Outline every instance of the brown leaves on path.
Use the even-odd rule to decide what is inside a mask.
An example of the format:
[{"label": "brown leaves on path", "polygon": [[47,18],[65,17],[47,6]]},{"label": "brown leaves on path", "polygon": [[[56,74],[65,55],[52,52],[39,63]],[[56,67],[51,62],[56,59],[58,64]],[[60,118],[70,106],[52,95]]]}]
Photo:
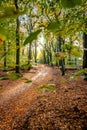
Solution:
[{"label": "brown leaves on path", "polygon": [[[19,80],[14,83],[8,84],[10,85],[6,87],[1,91],[0,95],[0,130],[86,130],[87,128],[87,82],[82,79],[81,76],[78,80],[70,79],[69,75],[74,72],[72,71],[67,71],[65,76],[63,77],[62,78],[60,72],[57,67],[49,67],[44,65],[40,65],[35,69],[36,68],[33,69],[29,72],[25,74],[24,73],[24,77],[29,79],[33,81],[29,83],[25,83],[24,80]],[[38,92],[37,87],[42,85],[46,85],[47,84],[53,85],[56,89],[55,91],[45,90],[45,93],[43,93],[43,90],[39,91]]]}]

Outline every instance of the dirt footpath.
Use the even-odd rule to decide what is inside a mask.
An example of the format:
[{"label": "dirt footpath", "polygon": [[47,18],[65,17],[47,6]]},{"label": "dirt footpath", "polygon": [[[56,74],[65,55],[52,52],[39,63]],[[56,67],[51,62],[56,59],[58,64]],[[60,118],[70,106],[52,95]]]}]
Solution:
[{"label": "dirt footpath", "polygon": [[[25,80],[21,79],[8,84],[8,86],[4,87],[0,92],[0,130],[87,130],[87,82],[80,78],[77,80],[70,78],[70,74],[74,72],[68,71],[67,71],[65,76],[61,78],[61,74],[57,67],[51,67],[43,65],[39,65],[39,66],[34,67],[31,71],[24,74],[23,73],[24,77],[32,81],[33,82],[26,83]],[[38,86],[45,85],[47,84],[49,85],[53,85],[54,88],[55,86],[55,91],[47,90],[46,89],[43,93],[43,90],[39,91],[37,90]]]},{"label": "dirt footpath", "polygon": [[0,130],[13,130],[13,128],[15,124],[15,120],[19,119],[20,117],[21,119],[23,115],[24,117],[31,104],[32,100],[33,100],[40,95],[41,92],[37,91],[36,88],[37,87],[48,82],[52,77],[52,75],[51,68],[43,65],[40,65],[35,67],[28,73],[25,73],[24,76],[26,78],[32,81],[33,82],[27,83],[25,83],[25,81],[20,79],[20,80],[15,81],[10,84],[8,85],[10,86],[3,87],[5,88],[1,90],[0,95]]}]

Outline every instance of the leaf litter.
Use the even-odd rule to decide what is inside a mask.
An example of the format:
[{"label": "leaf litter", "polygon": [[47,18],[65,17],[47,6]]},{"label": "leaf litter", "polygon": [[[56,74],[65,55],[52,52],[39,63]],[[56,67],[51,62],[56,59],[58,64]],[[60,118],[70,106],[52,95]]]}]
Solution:
[{"label": "leaf litter", "polygon": [[[39,65],[38,69],[34,70],[37,73],[23,73],[24,77],[28,79],[28,80],[32,80],[31,87],[22,91],[12,97],[8,100],[4,100],[4,99],[6,95],[2,94],[7,94],[4,92],[8,92],[12,87],[13,89],[11,96],[15,91],[19,91],[14,89],[18,83],[20,86],[18,89],[25,87],[31,83],[21,84],[21,82],[25,82],[23,80],[19,80],[9,84],[9,86],[3,88],[3,90],[0,90],[0,94],[4,97],[0,96],[0,100],[4,102],[0,105],[0,130],[86,130],[87,128],[87,82],[82,79],[82,77],[79,77],[76,81],[75,79],[71,79],[70,76],[74,71],[73,70],[71,71],[67,70],[66,75],[62,77],[61,78],[60,70],[56,67],[50,67],[43,65]],[[49,85],[50,84],[54,84],[52,89],[55,88],[55,91],[50,91],[50,89],[47,89],[44,93],[43,95],[43,91],[37,91],[37,87]],[[46,75],[42,74],[46,72]]]}]

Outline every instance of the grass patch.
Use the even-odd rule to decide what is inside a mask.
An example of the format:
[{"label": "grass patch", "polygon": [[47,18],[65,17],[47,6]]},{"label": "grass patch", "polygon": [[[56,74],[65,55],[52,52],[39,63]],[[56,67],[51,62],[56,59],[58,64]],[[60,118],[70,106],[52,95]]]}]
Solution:
[{"label": "grass patch", "polygon": [[25,80],[29,80],[27,78],[23,77],[20,79],[27,81]]},{"label": "grass patch", "polygon": [[27,70],[30,70],[32,68],[32,64],[25,64],[27,65],[23,65],[22,64],[21,69]]},{"label": "grass patch", "polygon": [[83,68],[85,69],[82,69],[74,74],[74,77],[75,79],[79,77],[80,76],[84,76],[84,80],[87,80],[87,68]]},{"label": "grass patch", "polygon": [[39,91],[45,89],[52,91],[55,91],[56,89],[56,88],[50,85],[46,84],[47,85],[44,85],[37,87],[38,92]]},{"label": "grass patch", "polygon": [[9,79],[13,80],[13,81],[18,79],[22,76],[18,73],[12,72],[13,73],[9,73],[1,77],[0,76],[0,80],[4,80]]},{"label": "grass patch", "polygon": [[0,85],[0,89],[4,88],[3,87],[3,85]]},{"label": "grass patch", "polygon": [[31,80],[30,80],[24,77],[20,78],[26,82],[24,83],[31,83],[33,81]]},{"label": "grass patch", "polygon": [[31,80],[26,80],[25,83],[31,83],[33,81]]}]

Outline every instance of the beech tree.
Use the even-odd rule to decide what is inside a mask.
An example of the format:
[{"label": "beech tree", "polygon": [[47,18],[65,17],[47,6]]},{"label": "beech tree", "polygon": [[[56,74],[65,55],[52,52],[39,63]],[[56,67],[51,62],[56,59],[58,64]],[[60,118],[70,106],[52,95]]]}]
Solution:
[{"label": "beech tree", "polygon": [[[16,69],[15,67],[16,73],[19,73],[19,69],[20,59],[20,46],[19,33],[19,26],[20,22],[19,21],[19,16],[16,21]],[[15,2],[16,13],[17,12],[19,11],[18,3],[18,0],[13,1]]]},{"label": "beech tree", "polygon": [[[87,9],[87,4],[86,0],[75,0],[71,1],[65,0],[42,0],[44,1],[34,0],[22,0],[24,1],[16,0],[12,1],[8,0],[5,1],[1,1],[0,5],[1,3],[2,8],[0,11],[0,18],[1,20],[5,19],[16,19],[9,22],[9,23],[13,22],[14,23],[14,27],[16,30],[16,34],[14,40],[16,37],[16,46],[15,51],[16,57],[15,67],[16,73],[19,73],[20,61],[20,40],[19,33],[20,27],[19,25],[20,21],[19,16],[21,16],[24,14],[30,18],[31,20],[32,18],[32,24],[33,28],[31,32],[29,33],[27,39],[24,34],[24,38],[25,40],[23,46],[29,45],[29,53],[32,48],[32,42],[34,45],[34,41],[37,42],[38,35],[42,32],[43,33],[44,31],[47,35],[49,37],[51,32],[52,34],[55,38],[52,37],[52,39],[47,39],[47,41],[44,45],[43,54],[44,52],[44,62],[52,63],[54,58],[54,54],[59,48],[59,42],[55,44],[55,39],[60,38],[60,36],[63,41],[70,37],[73,38],[73,43],[76,39],[78,40],[77,36],[77,32],[79,34],[84,33],[83,42],[84,53],[83,56],[83,68],[87,68],[87,55],[86,50],[87,46],[86,41],[87,43],[86,37],[87,39],[86,33],[87,35],[86,24],[87,19],[86,15]],[[10,38],[9,37],[6,41],[7,45],[9,41],[14,43],[14,41]],[[31,59],[30,52],[28,56],[30,60]],[[35,45],[35,56],[36,54],[36,43]],[[6,30],[8,31],[9,25]],[[85,16],[83,19],[83,15],[85,14]],[[35,57],[35,62],[36,60],[36,55]],[[29,24],[29,28],[31,28],[30,26]],[[82,39],[82,37],[79,38]],[[46,52],[45,50],[46,48]]]}]

